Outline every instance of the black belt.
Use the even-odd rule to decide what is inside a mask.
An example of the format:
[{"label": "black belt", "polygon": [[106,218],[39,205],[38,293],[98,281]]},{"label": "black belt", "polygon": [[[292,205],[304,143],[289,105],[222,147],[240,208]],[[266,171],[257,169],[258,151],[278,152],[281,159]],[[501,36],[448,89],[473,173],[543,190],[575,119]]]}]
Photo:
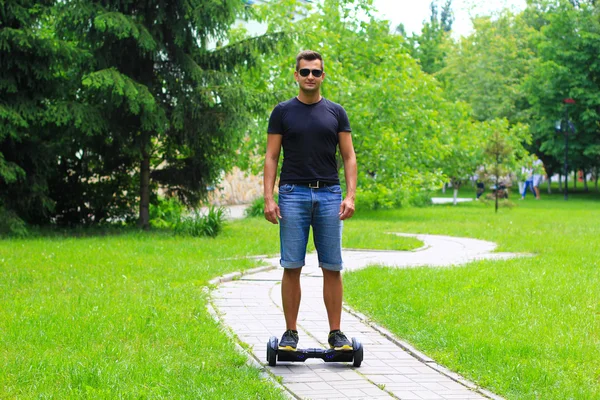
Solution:
[{"label": "black belt", "polygon": [[295,183],[294,184],[298,185],[307,186],[310,188],[322,188],[334,185],[338,185],[338,183],[334,183],[321,181],[311,181],[313,182],[309,182]]}]

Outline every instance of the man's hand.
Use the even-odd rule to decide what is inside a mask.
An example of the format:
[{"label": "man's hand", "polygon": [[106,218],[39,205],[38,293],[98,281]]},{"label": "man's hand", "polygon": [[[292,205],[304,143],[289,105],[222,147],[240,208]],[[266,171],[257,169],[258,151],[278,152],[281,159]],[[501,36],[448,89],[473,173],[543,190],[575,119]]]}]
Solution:
[{"label": "man's hand", "polygon": [[339,216],[340,220],[343,220],[348,219],[352,217],[355,211],[355,207],[353,199],[347,197],[343,201],[340,206],[340,211]]},{"label": "man's hand", "polygon": [[265,200],[264,214],[266,219],[269,221],[274,224],[278,224],[278,219],[281,219],[280,209],[276,202],[272,199],[267,199],[269,200]]}]

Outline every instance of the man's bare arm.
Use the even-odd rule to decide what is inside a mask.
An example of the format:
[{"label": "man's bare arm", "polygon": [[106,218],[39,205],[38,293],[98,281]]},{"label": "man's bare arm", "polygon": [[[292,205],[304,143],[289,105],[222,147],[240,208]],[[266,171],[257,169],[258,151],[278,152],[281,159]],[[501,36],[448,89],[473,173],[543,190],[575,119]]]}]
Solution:
[{"label": "man's bare arm", "polygon": [[267,140],[267,146],[265,159],[263,185],[264,187],[264,198],[265,202],[264,215],[267,220],[274,224],[278,224],[278,218],[281,218],[279,207],[275,201],[273,195],[278,163],[281,150],[282,139],[282,135],[276,134],[269,134]]},{"label": "man's bare arm", "polygon": [[357,181],[357,162],[350,132],[339,132],[339,143],[340,153],[343,159],[347,193],[345,198],[340,206],[340,219],[344,220],[352,217],[355,210],[355,200]]}]

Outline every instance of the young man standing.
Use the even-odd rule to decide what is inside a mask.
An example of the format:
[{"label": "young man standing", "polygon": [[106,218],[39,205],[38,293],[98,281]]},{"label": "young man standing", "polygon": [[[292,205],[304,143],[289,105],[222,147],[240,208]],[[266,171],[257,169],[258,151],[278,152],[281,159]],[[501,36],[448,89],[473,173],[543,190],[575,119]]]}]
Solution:
[{"label": "young man standing", "polygon": [[[296,350],[298,341],[297,320],[301,297],[300,274],[305,263],[306,247],[311,225],[320,267],[323,273],[323,296],[328,316],[330,331],[328,342],[335,350],[352,350],[352,344],[340,329],[343,297],[341,243],[343,221],[353,216],[357,176],[357,167],[347,114],[341,106],[322,97],[320,87],[325,77],[323,58],[318,52],[304,51],[297,55],[294,75],[299,87],[299,95],[274,107],[269,121],[267,146],[264,171],[265,218],[273,224],[280,224],[281,265],[284,269],[281,287],[286,329],[279,343],[280,350]],[[343,159],[347,192],[346,197],[342,200],[336,157],[337,146]],[[279,185],[279,205],[274,201],[273,192],[279,158],[282,147],[284,156]]]}]

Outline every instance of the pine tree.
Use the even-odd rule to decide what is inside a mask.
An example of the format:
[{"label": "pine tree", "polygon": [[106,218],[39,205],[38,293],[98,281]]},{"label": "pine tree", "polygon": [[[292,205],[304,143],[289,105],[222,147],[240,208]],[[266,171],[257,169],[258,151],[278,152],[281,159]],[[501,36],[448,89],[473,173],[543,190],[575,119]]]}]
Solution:
[{"label": "pine tree", "polygon": [[72,44],[57,39],[50,27],[52,0],[7,0],[0,3],[0,230],[24,230],[24,223],[39,223],[49,218],[55,203],[48,195],[48,181],[55,172],[56,162],[62,151],[61,140],[55,137],[56,129],[78,114],[82,109],[66,106],[65,95],[69,89],[71,79],[67,68],[81,59],[82,55]]},{"label": "pine tree", "polygon": [[[247,6],[239,0],[107,0],[103,1],[73,0],[61,4],[59,30],[63,37],[79,41],[81,47],[93,54],[90,69],[83,79],[81,97],[87,104],[94,105],[102,115],[102,140],[90,144],[82,153],[96,181],[120,182],[112,188],[115,201],[130,205],[132,193],[139,195],[139,226],[149,228],[149,207],[158,186],[193,206],[206,194],[206,189],[232,161],[251,115],[250,111],[262,104],[243,87],[233,72],[237,65],[252,66],[256,58],[273,47],[277,36],[265,36],[219,47],[210,45],[224,39],[226,31]],[[95,221],[109,215],[104,212]],[[137,180],[137,188],[130,186]]]}]

